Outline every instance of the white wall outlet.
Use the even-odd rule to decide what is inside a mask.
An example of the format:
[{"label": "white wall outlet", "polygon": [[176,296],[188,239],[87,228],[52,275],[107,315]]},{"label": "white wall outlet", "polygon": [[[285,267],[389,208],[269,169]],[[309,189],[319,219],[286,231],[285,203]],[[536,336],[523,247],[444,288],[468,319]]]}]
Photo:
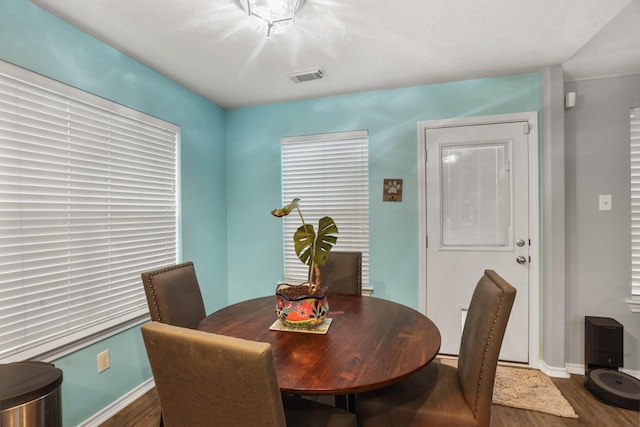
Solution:
[{"label": "white wall outlet", "polygon": [[599,210],[602,211],[611,211],[612,209],[612,199],[611,195],[599,195]]},{"label": "white wall outlet", "polygon": [[107,349],[97,354],[97,359],[98,373],[102,372],[110,367],[109,354],[109,350]]}]

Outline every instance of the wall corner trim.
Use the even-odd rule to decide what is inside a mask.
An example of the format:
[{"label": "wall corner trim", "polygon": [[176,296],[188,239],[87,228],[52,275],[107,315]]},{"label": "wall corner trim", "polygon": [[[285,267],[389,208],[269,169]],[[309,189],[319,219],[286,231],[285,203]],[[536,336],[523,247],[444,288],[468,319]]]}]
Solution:
[{"label": "wall corner trim", "polygon": [[571,378],[567,367],[552,367],[547,364],[542,360],[540,362],[540,370],[547,375],[551,377],[560,378]]}]

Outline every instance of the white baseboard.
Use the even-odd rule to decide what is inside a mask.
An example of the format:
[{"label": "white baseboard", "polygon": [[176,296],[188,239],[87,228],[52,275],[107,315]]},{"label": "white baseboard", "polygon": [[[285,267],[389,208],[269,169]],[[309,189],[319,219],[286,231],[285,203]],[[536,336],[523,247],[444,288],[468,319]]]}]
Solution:
[{"label": "white baseboard", "polygon": [[636,371],[624,369],[625,368],[622,368],[618,369],[622,372],[634,377],[640,380],[640,371]]},{"label": "white baseboard", "polygon": [[[584,364],[566,364],[569,373],[574,374],[581,375],[585,375],[586,370]],[[629,369],[619,368],[619,371],[625,373],[638,379],[640,379],[640,371],[628,370]]]},{"label": "white baseboard", "polygon": [[569,363],[565,365],[567,369],[570,374],[580,375],[584,375],[585,373],[585,368],[583,364],[571,364]]},{"label": "white baseboard", "polygon": [[544,373],[550,377],[561,378],[571,378],[567,368],[553,367],[547,365],[542,359],[540,362],[540,370]]},{"label": "white baseboard", "polygon": [[92,427],[97,426],[105,422],[119,412],[139,398],[154,387],[156,386],[152,377],[124,395],[119,399],[113,403],[78,425],[78,427]]}]

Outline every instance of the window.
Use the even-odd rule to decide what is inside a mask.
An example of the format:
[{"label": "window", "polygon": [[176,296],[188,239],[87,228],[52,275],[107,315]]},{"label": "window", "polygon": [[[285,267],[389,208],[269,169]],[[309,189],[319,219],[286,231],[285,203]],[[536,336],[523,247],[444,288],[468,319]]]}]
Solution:
[{"label": "window", "polygon": [[631,288],[632,299],[628,301],[631,310],[635,312],[640,312],[640,107],[635,108],[631,108],[630,115],[631,176],[631,229],[632,281]]},{"label": "window", "polygon": [[22,360],[40,356],[105,332],[149,315],[139,272],[177,261],[177,160],[178,127],[0,61],[0,246],[2,250],[0,263],[0,362]]},{"label": "window", "polygon": [[[363,254],[362,269],[363,287],[368,287],[369,282],[368,205],[369,196],[368,177],[368,131],[363,131],[346,132],[282,138],[282,182],[283,205],[297,197],[301,199],[300,206],[306,222],[312,224],[316,227],[319,219],[324,216],[332,216],[338,227],[339,231],[337,243],[333,250],[342,251],[359,251]],[[284,238],[285,278],[289,280],[307,280],[308,267],[297,258],[293,245],[293,233],[301,225],[299,215],[284,216]]]}]

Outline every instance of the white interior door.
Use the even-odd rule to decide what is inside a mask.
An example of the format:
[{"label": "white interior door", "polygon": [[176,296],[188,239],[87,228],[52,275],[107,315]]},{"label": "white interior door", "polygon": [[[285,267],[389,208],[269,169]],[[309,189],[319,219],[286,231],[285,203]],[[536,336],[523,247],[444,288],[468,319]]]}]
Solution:
[{"label": "white interior door", "polygon": [[530,253],[529,216],[528,127],[526,121],[426,129],[426,225],[427,229],[426,272],[426,313],[440,329],[442,337],[441,353],[458,354],[462,330],[469,302],[476,284],[485,269],[495,270],[518,290],[499,359],[527,363],[529,352],[529,273]]}]

